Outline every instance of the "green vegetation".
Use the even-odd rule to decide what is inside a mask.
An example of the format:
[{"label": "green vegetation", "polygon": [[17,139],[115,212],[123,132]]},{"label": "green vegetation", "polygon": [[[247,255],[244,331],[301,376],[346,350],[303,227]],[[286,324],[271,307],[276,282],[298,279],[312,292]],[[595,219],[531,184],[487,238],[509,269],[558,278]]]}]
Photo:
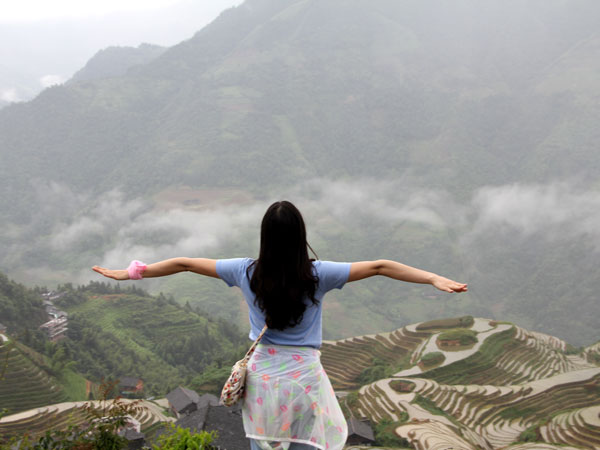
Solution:
[{"label": "green vegetation", "polygon": [[14,345],[13,341],[0,342],[0,359],[3,365],[0,380],[0,397],[3,409],[10,414],[32,408],[68,400],[68,396],[60,386],[59,380],[52,374],[44,359],[32,359],[27,352],[23,351],[23,346]]},{"label": "green vegetation", "polygon": [[197,309],[177,304],[172,298],[161,295],[154,297],[133,286],[128,288],[93,282],[86,286],[74,287],[70,284],[59,286],[60,298],[54,301],[55,305],[69,313],[67,338],[54,343],[49,341],[37,328],[48,318],[42,306],[39,290],[31,290],[0,276],[0,309],[7,319],[2,322],[9,326],[13,339],[0,349],[0,372],[5,378],[0,388],[8,396],[1,403],[12,412],[67,400],[86,400],[86,378],[96,383],[106,379],[116,380],[124,376],[140,377],[144,382],[144,395],[163,395],[178,385],[189,383],[201,390],[217,393],[231,366],[247,349],[246,337],[240,334],[236,326],[223,320],[213,320]]},{"label": "green vegetation", "polygon": [[517,406],[513,407],[503,408],[498,414],[501,418],[506,420],[515,419],[526,417],[536,414],[539,411],[535,408],[531,407],[527,407],[521,408]]},{"label": "green vegetation", "polygon": [[471,316],[462,316],[462,317],[443,319],[438,319],[425,322],[419,324],[416,328],[419,331],[426,331],[439,329],[452,328],[470,328],[474,323],[474,318]]},{"label": "green vegetation", "polygon": [[8,334],[15,337],[19,337],[27,332],[32,333],[36,328],[47,320],[39,292],[29,289],[22,285],[11,280],[4,274],[0,272],[0,322],[8,328]]},{"label": "green vegetation", "polygon": [[371,364],[364,368],[356,380],[360,385],[369,384],[380,379],[390,377],[400,369],[392,366],[387,362],[378,358],[373,358]]},{"label": "green vegetation", "polygon": [[442,333],[438,336],[438,340],[442,342],[447,341],[457,341],[461,346],[465,346],[473,344],[478,341],[477,336],[477,332],[469,329],[454,329]]},{"label": "green vegetation", "polygon": [[425,368],[429,368],[437,366],[443,363],[445,359],[445,355],[440,352],[431,352],[426,354],[421,358],[419,362],[422,363]]},{"label": "green vegetation", "polygon": [[193,378],[189,384],[190,388],[198,392],[207,393],[211,393],[215,395],[220,396],[221,391],[231,372],[231,367],[227,366],[217,367],[214,363],[203,370],[201,374]]},{"label": "green vegetation", "polygon": [[495,361],[506,352],[512,349],[519,348],[522,344],[513,339],[516,329],[513,328],[494,334],[486,339],[479,349],[474,355],[441,368],[435,368],[419,375],[422,377],[433,379],[440,383],[451,384],[487,384],[493,379],[505,380],[502,382],[505,383],[513,377],[505,372],[501,369],[495,366]]},{"label": "green vegetation", "polygon": [[404,413],[400,419],[401,420],[395,422],[388,419],[384,419],[377,423],[374,430],[375,438],[375,444],[376,446],[392,448],[411,448],[409,442],[405,439],[400,437],[395,433],[395,429],[400,425],[404,423],[408,420],[408,414]]},{"label": "green vegetation", "polygon": [[536,424],[528,428],[520,434],[517,443],[521,443],[536,442],[542,441],[541,437],[539,434],[539,428],[540,424]]},{"label": "green vegetation", "polygon": [[206,450],[214,448],[211,444],[217,436],[216,432],[210,432],[202,431],[198,433],[193,433],[188,429],[177,427],[173,424],[169,424],[167,427],[167,432],[161,435],[158,440],[158,444],[151,446],[155,450]]},{"label": "green vegetation", "polygon": [[62,296],[60,305],[70,313],[68,338],[56,344],[57,352],[61,351],[76,363],[77,370],[92,380],[99,381],[103,378],[117,379],[123,376],[135,376],[143,379],[145,395],[164,394],[173,388],[200,375],[207,370],[205,377],[215,383],[215,370],[228,369],[246,349],[246,340],[234,326],[222,320],[214,321],[194,311],[179,305],[172,299],[162,296],[152,297],[140,291],[130,290],[124,292],[101,283],[93,283],[75,290],[66,290],[70,295]]},{"label": "green vegetation", "polygon": [[414,399],[413,403],[418,405],[432,414],[444,416],[446,418],[457,425],[461,424],[451,415],[447,413],[442,409],[438,407],[435,403],[423,395],[417,394]]}]

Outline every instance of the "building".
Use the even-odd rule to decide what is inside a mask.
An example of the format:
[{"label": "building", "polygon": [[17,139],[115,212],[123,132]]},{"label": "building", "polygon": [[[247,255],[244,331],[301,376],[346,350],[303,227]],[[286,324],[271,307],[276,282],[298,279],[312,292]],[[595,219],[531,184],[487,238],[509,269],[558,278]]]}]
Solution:
[{"label": "building", "polygon": [[43,324],[39,328],[46,333],[48,337],[51,341],[55,342],[61,339],[66,336],[68,321],[67,317],[62,317],[54,318]]},{"label": "building", "polygon": [[118,386],[119,394],[123,396],[135,396],[139,395],[143,393],[144,383],[142,379],[137,377],[124,376],[119,379]]},{"label": "building", "polygon": [[370,422],[367,420],[360,420],[352,418],[347,421],[348,425],[348,437],[345,445],[370,445],[375,442],[375,438]]},{"label": "building", "polygon": [[241,405],[238,403],[232,407],[228,407],[207,403],[191,413],[182,417],[174,423],[176,425],[188,429],[192,432],[213,431],[217,431],[217,438],[210,444],[222,449],[233,450],[249,450],[250,445],[248,440],[245,435],[242,418]]},{"label": "building", "polygon": [[191,413],[208,404],[213,405],[218,405],[219,401],[216,396],[209,394],[205,394],[201,396],[192,390],[180,386],[166,395],[171,410],[177,417],[181,417]]}]

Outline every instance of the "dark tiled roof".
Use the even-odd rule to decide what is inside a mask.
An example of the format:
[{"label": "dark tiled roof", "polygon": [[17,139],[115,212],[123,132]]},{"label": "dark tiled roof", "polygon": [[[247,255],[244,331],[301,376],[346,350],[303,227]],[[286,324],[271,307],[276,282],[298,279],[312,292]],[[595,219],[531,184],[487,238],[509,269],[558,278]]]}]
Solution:
[{"label": "dark tiled roof", "polygon": [[176,425],[188,429],[193,432],[203,431],[210,405],[206,405],[182,417],[175,422]]},{"label": "dark tiled roof", "polygon": [[178,420],[175,424],[193,431],[217,431],[218,437],[212,444],[222,449],[231,450],[249,450],[249,441],[245,436],[242,419],[241,408],[239,404],[233,407],[215,406],[209,404]]},{"label": "dark tiled roof", "polygon": [[227,450],[249,450],[250,445],[249,441],[246,437],[243,425],[241,409],[241,405],[238,404],[232,407],[218,406],[210,406],[204,430],[209,431],[216,430],[218,434],[215,445]]},{"label": "dark tiled roof", "polygon": [[208,405],[214,406],[218,406],[219,404],[219,398],[212,394],[203,394],[203,395],[199,397],[198,404],[198,408]]},{"label": "dark tiled roof", "polygon": [[374,441],[375,439],[373,431],[369,423],[368,422],[360,421],[352,417],[348,422],[348,435],[357,435],[364,438]]},{"label": "dark tiled roof", "polygon": [[192,403],[199,403],[200,397],[195,391],[184,388],[180,386],[166,395],[167,399],[172,406],[179,412]]},{"label": "dark tiled roof", "polygon": [[142,433],[138,432],[133,429],[127,429],[117,433],[121,436],[124,437],[129,441],[133,440],[144,439],[145,435]]},{"label": "dark tiled roof", "polygon": [[123,388],[124,387],[131,387],[136,388],[138,383],[140,379],[135,377],[131,377],[123,376],[125,377],[120,377],[119,382],[119,387]]}]

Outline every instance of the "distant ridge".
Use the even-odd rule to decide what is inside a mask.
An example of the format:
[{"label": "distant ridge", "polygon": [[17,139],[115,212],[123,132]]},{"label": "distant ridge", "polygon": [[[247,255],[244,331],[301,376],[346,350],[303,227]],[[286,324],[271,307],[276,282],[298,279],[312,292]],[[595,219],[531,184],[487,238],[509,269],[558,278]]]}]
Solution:
[{"label": "distant ridge", "polygon": [[166,47],[144,43],[135,48],[133,47],[109,47],[99,51],[87,62],[85,66],[74,74],[67,84],[98,79],[114,77],[125,75],[129,69],[135,66],[145,64],[160,56],[166,49]]}]

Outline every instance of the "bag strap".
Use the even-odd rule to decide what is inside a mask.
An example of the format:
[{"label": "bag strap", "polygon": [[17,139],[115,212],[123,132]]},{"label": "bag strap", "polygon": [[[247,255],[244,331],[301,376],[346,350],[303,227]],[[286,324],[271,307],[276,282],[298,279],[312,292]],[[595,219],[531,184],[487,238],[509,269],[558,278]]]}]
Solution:
[{"label": "bag strap", "polygon": [[268,327],[265,325],[259,335],[254,342],[246,354],[243,359],[245,360],[249,359],[249,358],[252,354],[262,338]]}]

